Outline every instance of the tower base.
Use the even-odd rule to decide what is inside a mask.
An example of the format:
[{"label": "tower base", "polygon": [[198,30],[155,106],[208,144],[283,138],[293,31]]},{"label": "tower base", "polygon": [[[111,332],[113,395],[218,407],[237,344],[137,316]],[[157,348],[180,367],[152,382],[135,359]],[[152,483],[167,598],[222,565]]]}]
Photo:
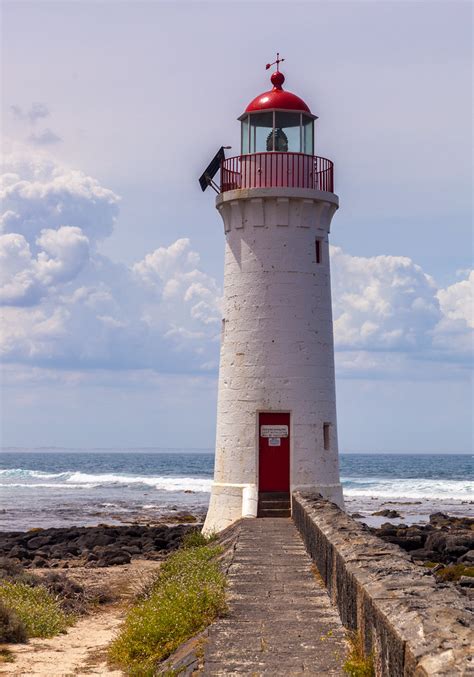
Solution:
[{"label": "tower base", "polygon": [[[211,496],[208,510],[203,529],[203,534],[208,535],[220,532],[238,520],[244,517],[248,518],[257,517],[258,505],[258,490],[256,485],[244,485],[213,483],[211,490]],[[320,493],[324,499],[334,503],[344,510],[344,501],[341,483],[334,484],[303,486],[294,486],[291,491],[308,491]]]}]

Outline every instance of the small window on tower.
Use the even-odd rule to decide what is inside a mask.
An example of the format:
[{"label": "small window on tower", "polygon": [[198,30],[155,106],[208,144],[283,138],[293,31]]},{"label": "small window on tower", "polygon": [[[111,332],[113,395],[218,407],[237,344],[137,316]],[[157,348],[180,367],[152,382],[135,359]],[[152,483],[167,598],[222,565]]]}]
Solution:
[{"label": "small window on tower", "polygon": [[323,426],[323,438],[324,450],[329,450],[330,448],[330,423],[324,423]]},{"label": "small window on tower", "polygon": [[315,241],[315,249],[316,263],[320,265],[322,258],[322,240],[318,238]]}]

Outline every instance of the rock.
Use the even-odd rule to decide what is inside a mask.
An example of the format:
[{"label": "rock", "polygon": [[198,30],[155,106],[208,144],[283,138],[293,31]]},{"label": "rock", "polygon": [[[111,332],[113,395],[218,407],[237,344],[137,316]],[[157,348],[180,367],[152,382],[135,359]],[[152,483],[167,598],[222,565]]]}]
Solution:
[{"label": "rock", "polygon": [[419,560],[431,562],[436,561],[437,555],[434,551],[429,550],[425,548],[415,549],[410,551],[411,556],[415,559],[419,559]]},{"label": "rock", "polygon": [[439,552],[441,552],[445,549],[446,541],[447,534],[444,532],[436,531],[429,534],[426,540],[425,544],[425,548],[428,549]]},{"label": "rock", "polygon": [[450,518],[446,513],[441,512],[437,512],[430,515],[429,519],[431,524],[437,525],[439,526],[449,522]]},{"label": "rock", "polygon": [[474,588],[474,577],[468,576],[461,576],[458,582],[461,587],[465,587]]},{"label": "rock", "polygon": [[27,547],[30,549],[37,549],[46,545],[49,543],[49,536],[45,536],[41,535],[43,536],[36,536],[32,538],[30,538],[27,542]]},{"label": "rock", "polygon": [[443,569],[444,567],[444,565],[440,563],[439,562],[436,566],[431,569],[431,572],[434,574]]},{"label": "rock", "polygon": [[47,561],[41,557],[35,556],[31,563],[32,568],[33,567],[47,567],[48,565]]},{"label": "rock", "polygon": [[401,516],[399,512],[395,510],[385,509],[372,513],[373,516],[381,516],[386,517],[391,519],[400,518],[401,518]]},{"label": "rock", "polygon": [[[179,546],[185,533],[197,529],[194,525],[179,524],[174,526],[162,525],[155,526],[141,525],[110,527],[112,526],[56,528],[26,532],[0,532],[0,556],[8,556],[17,559],[26,566],[38,555],[47,562],[53,560],[76,562],[88,562],[92,564],[100,560],[109,561],[112,551],[123,558],[140,555],[146,557],[154,557],[161,553],[170,551]],[[96,554],[97,558],[87,558],[91,552]],[[188,513],[189,521],[191,517]]]},{"label": "rock", "polygon": [[461,556],[458,561],[459,563],[474,562],[474,549],[471,549],[466,553]]},{"label": "rock", "polygon": [[9,553],[9,557],[14,558],[20,559],[21,560],[25,559],[29,559],[32,555],[27,549],[19,545],[15,545],[10,551]]},{"label": "rock", "polygon": [[138,546],[134,545],[127,545],[122,547],[122,550],[129,553],[131,555],[133,555],[140,554],[141,550]]},{"label": "rock", "polygon": [[468,551],[474,548],[474,533],[470,532],[458,532],[453,534],[449,534],[446,538],[445,545],[445,550],[449,551],[455,548],[461,547],[465,548],[464,554]]},{"label": "rock", "polygon": [[355,519],[359,519],[365,517],[361,514],[356,512],[351,514],[351,517]]},{"label": "rock", "polygon": [[116,552],[111,554],[107,554],[103,557],[98,560],[96,564],[97,567],[105,567],[110,566],[127,564],[131,562],[131,557],[128,553],[122,552]]}]

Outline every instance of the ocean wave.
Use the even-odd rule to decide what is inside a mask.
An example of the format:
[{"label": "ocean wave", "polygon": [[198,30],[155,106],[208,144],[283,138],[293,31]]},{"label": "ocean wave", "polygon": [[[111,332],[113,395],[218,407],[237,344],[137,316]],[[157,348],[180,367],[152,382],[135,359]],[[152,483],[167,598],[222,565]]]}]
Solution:
[{"label": "ocean wave", "polygon": [[78,484],[83,483],[87,484],[91,482],[102,485],[123,485],[127,486],[140,485],[166,491],[184,491],[189,490],[197,492],[209,492],[213,480],[205,478],[164,476],[133,476],[114,474],[101,474],[95,475],[78,472],[70,474],[68,481]]},{"label": "ocean wave", "polygon": [[77,489],[81,490],[87,488],[95,488],[100,485],[94,484],[78,484],[64,483],[59,482],[55,483],[16,483],[0,484],[3,489],[16,488],[41,489]]},{"label": "ocean wave", "polygon": [[[203,477],[160,475],[137,475],[125,473],[90,473],[71,470],[55,473],[18,468],[0,470],[0,488],[51,489],[61,489],[82,490],[111,487],[129,488],[131,490],[150,489],[163,492],[183,492],[210,493],[212,479]],[[363,497],[423,499],[446,499],[474,501],[474,488],[472,483],[464,480],[442,479],[367,477],[347,476],[342,478],[344,494],[349,497]]]},{"label": "ocean wave", "polygon": [[66,472],[56,473],[50,473],[42,471],[29,470],[27,469],[16,468],[14,469],[0,469],[0,477],[9,478],[9,477],[16,478],[24,478],[53,479],[66,478],[70,473]]},{"label": "ocean wave", "polygon": [[[188,491],[209,493],[212,480],[208,478],[161,476],[140,476],[110,473],[98,474],[93,474],[76,471],[57,473],[50,473],[21,469],[10,469],[5,471],[0,471],[0,486],[4,487],[39,488],[90,488],[119,486],[141,488],[153,488],[157,490],[172,492]],[[19,479],[24,480],[23,482],[13,481]],[[59,480],[53,483],[49,480]]]},{"label": "ocean wave", "polygon": [[415,479],[359,478],[342,478],[343,491],[346,496],[372,496],[380,498],[405,498],[452,499],[474,501],[474,488],[472,484],[464,481],[454,480]]}]

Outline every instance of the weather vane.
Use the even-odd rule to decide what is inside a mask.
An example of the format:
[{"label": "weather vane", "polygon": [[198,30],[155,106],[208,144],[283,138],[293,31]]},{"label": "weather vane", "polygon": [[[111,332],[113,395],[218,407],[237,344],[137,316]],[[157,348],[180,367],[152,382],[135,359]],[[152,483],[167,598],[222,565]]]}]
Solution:
[{"label": "weather vane", "polygon": [[277,66],[277,72],[279,72],[279,64],[285,60],[286,59],[282,58],[280,59],[279,53],[277,51],[277,56],[276,60],[272,63],[270,63],[266,64],[266,70],[268,70],[272,65],[276,64]]}]

